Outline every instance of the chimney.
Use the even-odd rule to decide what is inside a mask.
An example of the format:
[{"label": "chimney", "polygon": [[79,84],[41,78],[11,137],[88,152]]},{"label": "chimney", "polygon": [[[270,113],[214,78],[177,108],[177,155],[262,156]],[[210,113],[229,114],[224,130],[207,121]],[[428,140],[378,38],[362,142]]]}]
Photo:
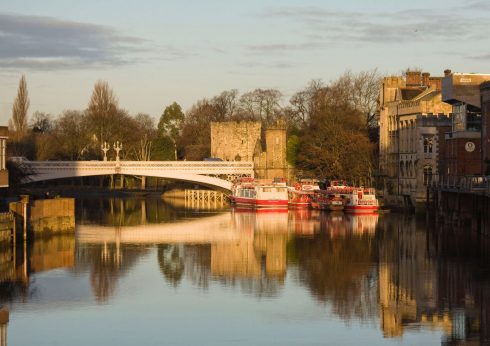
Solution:
[{"label": "chimney", "polygon": [[428,87],[430,86],[430,82],[429,77],[430,79],[430,73],[425,72],[423,73],[422,74],[422,83],[423,85]]},{"label": "chimney", "polygon": [[449,69],[445,69],[447,70],[444,70],[444,76],[447,76],[451,74],[453,72]]},{"label": "chimney", "polygon": [[420,86],[421,84],[421,73],[416,71],[407,71],[406,74],[406,86]]}]

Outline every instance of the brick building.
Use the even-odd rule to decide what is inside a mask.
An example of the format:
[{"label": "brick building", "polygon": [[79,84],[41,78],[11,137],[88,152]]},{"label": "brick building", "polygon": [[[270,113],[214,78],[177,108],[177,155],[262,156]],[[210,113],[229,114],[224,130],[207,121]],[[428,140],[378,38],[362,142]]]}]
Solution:
[{"label": "brick building", "polygon": [[484,173],[483,161],[484,149],[482,146],[482,134],[487,133],[482,128],[482,99],[480,85],[484,82],[490,80],[490,75],[480,74],[453,73],[449,70],[446,70],[442,83],[442,95],[443,101],[451,105],[453,114],[451,131],[445,134],[445,153],[443,158],[441,155],[440,165],[446,168],[439,173],[444,180],[447,176],[478,175]]},{"label": "brick building", "polygon": [[0,126],[0,188],[4,188],[8,187],[8,171],[6,167],[6,145],[8,137],[8,127],[4,126]]},{"label": "brick building", "polygon": [[426,201],[426,186],[438,171],[437,161],[439,149],[440,134],[450,129],[450,117],[452,109],[450,105],[442,102],[441,89],[442,77],[430,77],[430,73],[407,72],[406,77],[399,76],[383,78],[380,96],[380,119],[379,165],[383,188],[383,194],[386,204],[391,205],[414,207]]},{"label": "brick building", "polygon": [[484,166],[483,169],[485,175],[490,175],[490,118],[490,82],[485,82],[480,85],[481,104],[482,116],[482,134],[483,162]]}]

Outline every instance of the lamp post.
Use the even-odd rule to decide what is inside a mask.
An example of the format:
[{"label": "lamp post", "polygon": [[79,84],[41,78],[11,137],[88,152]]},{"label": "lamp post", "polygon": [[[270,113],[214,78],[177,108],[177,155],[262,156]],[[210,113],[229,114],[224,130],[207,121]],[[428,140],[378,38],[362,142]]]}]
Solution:
[{"label": "lamp post", "polygon": [[104,154],[103,161],[107,161],[107,151],[111,150],[110,149],[110,147],[107,142],[104,142],[103,146],[102,144],[101,146],[101,150],[102,150]]},{"label": "lamp post", "polygon": [[120,161],[119,153],[122,149],[123,147],[122,142],[121,144],[118,140],[116,143],[114,143],[113,147],[116,152],[116,161]]}]

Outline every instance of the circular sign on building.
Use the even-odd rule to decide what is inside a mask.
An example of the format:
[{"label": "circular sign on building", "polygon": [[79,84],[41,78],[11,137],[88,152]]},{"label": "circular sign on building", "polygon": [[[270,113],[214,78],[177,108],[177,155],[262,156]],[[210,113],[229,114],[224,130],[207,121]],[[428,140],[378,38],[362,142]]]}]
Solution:
[{"label": "circular sign on building", "polygon": [[465,146],[465,150],[468,152],[473,152],[475,149],[475,144],[473,142],[469,141],[467,142],[466,142]]}]

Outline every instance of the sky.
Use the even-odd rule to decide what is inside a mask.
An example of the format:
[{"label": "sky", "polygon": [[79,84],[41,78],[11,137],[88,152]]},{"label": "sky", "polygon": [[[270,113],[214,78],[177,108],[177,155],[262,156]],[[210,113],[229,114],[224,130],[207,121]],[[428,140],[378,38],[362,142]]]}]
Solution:
[{"label": "sky", "polygon": [[42,0],[0,0],[0,125],[7,125],[20,77],[26,76],[31,105],[28,113],[39,111],[58,117],[64,110],[82,110],[86,108],[94,85],[98,80],[107,81],[118,98],[120,107],[133,114],[146,113],[158,119],[166,106],[176,101],[187,111],[198,99],[214,97],[225,90],[237,89],[242,93],[258,88],[276,88],[282,92],[285,103],[296,92],[306,87],[311,79],[334,80],[348,70],[355,72],[376,69],[383,75],[396,75],[406,68],[416,67],[435,75],[442,75],[445,68],[458,72],[490,73],[490,37],[489,32],[490,0],[321,0],[136,0]]}]

